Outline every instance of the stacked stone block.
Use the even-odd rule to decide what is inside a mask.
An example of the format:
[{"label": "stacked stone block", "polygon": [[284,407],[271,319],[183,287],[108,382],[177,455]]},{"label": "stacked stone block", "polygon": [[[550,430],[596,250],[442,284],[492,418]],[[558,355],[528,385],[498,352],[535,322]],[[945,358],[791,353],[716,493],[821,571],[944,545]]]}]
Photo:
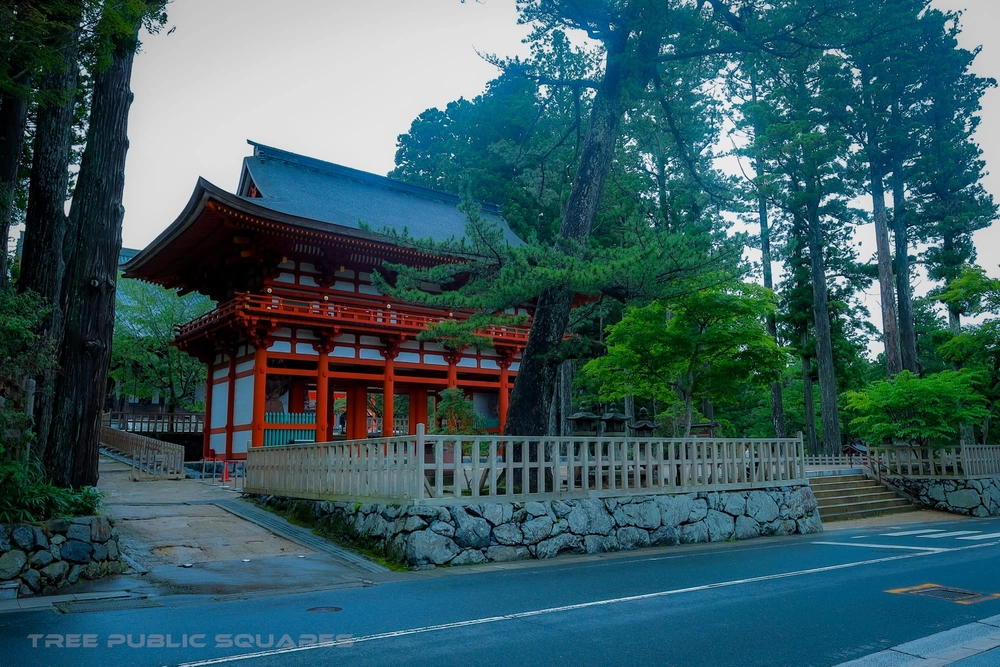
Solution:
[{"label": "stacked stone block", "polygon": [[107,517],[98,516],[63,520],[53,520],[37,524],[0,525],[0,582],[19,581],[17,592],[19,597],[55,593],[58,589],[81,579],[97,579],[109,574],[117,574],[123,570],[118,539],[118,531]]},{"label": "stacked stone block", "polygon": [[376,540],[390,557],[419,569],[439,566],[551,558],[561,553],[596,553],[631,550],[642,547],[746,539],[772,535],[808,534],[823,531],[816,500],[809,486],[747,491],[714,492],[673,495],[573,499],[526,502],[494,502],[447,506],[416,505],[405,506],[364,503],[297,501],[272,497],[262,497],[262,503],[287,507],[289,502],[310,505],[318,520],[347,527],[349,532]]}]

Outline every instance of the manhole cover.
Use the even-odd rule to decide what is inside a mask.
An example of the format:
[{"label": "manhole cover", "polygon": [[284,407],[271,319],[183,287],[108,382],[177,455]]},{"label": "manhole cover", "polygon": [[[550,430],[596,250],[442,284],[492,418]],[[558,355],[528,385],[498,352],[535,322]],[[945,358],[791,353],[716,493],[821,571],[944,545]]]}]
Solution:
[{"label": "manhole cover", "polygon": [[62,613],[78,613],[112,611],[143,608],[160,607],[160,604],[143,596],[123,598],[115,598],[99,600],[87,600],[66,602],[55,605],[56,609]]},{"label": "manhole cover", "polygon": [[926,588],[910,591],[911,594],[918,595],[951,601],[962,601],[982,597],[984,594],[958,589],[939,587],[933,588]]},{"label": "manhole cover", "polygon": [[328,613],[341,612],[342,608],[335,606],[321,606],[307,609],[307,612]]}]

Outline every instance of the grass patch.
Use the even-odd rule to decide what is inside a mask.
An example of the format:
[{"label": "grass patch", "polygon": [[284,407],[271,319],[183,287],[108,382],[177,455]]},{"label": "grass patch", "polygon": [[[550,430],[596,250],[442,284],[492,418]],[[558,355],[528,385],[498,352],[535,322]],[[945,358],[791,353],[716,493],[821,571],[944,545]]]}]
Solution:
[{"label": "grass patch", "polygon": [[308,529],[314,534],[338,545],[355,551],[388,569],[398,572],[410,570],[405,563],[388,553],[385,540],[366,534],[358,534],[350,523],[341,517],[331,515],[317,516],[312,503],[308,501],[286,500],[278,500],[279,504],[271,505],[257,504],[267,510],[285,519],[294,525]]}]

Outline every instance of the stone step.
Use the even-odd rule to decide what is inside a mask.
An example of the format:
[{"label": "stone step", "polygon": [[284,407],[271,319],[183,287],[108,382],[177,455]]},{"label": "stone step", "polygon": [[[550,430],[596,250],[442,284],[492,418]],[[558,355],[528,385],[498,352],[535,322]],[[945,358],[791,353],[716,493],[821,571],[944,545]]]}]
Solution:
[{"label": "stone step", "polygon": [[848,487],[833,489],[814,489],[814,494],[817,499],[845,496],[858,495],[863,495],[873,493],[884,492],[895,493],[881,485],[867,485],[863,486]]},{"label": "stone step", "polygon": [[818,498],[820,494],[848,494],[856,492],[861,493],[871,492],[872,490],[885,489],[884,485],[879,484],[876,482],[858,482],[851,484],[824,486],[811,486]]},{"label": "stone step", "polygon": [[809,485],[815,491],[834,491],[838,489],[866,488],[872,486],[883,486],[873,479],[855,479],[845,482],[831,482],[828,484],[817,484],[811,481]]},{"label": "stone step", "polygon": [[821,509],[825,507],[831,507],[839,505],[863,502],[885,500],[893,500],[900,499],[899,495],[891,491],[887,491],[883,487],[868,493],[844,494],[817,498],[818,505]]},{"label": "stone step", "polygon": [[836,476],[820,478],[809,478],[810,485],[815,488],[822,487],[835,487],[839,485],[846,485],[870,482],[878,483],[865,475],[845,475],[843,476]]},{"label": "stone step", "polygon": [[834,511],[829,510],[825,511],[821,510],[821,518],[824,523],[883,515],[887,515],[911,512],[922,509],[921,505],[917,505],[910,503],[887,508],[859,508]]},{"label": "stone step", "polygon": [[[856,500],[853,498],[845,498],[839,503],[826,505],[825,507],[828,511],[839,511],[843,509],[849,509],[856,506],[857,508],[868,507],[874,508],[891,507],[901,505],[912,504],[908,499],[895,495],[871,500]],[[821,510],[824,509],[821,505]]]}]

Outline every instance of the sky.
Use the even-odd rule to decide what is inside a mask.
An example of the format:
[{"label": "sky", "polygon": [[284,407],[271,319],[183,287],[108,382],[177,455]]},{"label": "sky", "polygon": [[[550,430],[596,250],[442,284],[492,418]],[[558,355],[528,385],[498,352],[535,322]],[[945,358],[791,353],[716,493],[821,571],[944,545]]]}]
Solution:
[{"label": "sky", "polygon": [[[281,0],[173,0],[168,7],[169,24],[160,34],[145,36],[134,66],[125,195],[124,246],[141,249],[181,214],[199,175],[230,192],[236,188],[243,158],[251,152],[247,139],[382,175],[393,168],[397,135],[407,132],[413,119],[424,110],[478,95],[499,72],[478,54],[525,55],[526,26],[518,26],[514,0]],[[941,9],[964,10],[962,47],[983,47],[974,69],[981,75],[1000,78],[1000,0],[934,0]],[[1000,201],[1000,90],[990,90],[984,98],[983,122],[977,136],[990,173],[985,179],[986,188]],[[976,234],[979,261],[991,275],[1000,277],[1000,224]],[[875,247],[871,225],[858,231],[863,250]],[[929,287],[918,279],[918,294]],[[875,285],[868,300],[878,298]],[[876,302],[869,307],[878,318]]]},{"label": "sky", "polygon": [[518,24],[513,0],[362,0],[174,0],[168,6],[170,34],[146,35],[134,65],[125,194],[124,246],[142,248],[181,213],[200,175],[228,191],[236,189],[243,157],[251,153],[250,140],[382,175],[393,169],[397,138],[423,110],[478,95],[499,72],[476,54],[525,55],[528,49],[521,41],[528,29]]}]

